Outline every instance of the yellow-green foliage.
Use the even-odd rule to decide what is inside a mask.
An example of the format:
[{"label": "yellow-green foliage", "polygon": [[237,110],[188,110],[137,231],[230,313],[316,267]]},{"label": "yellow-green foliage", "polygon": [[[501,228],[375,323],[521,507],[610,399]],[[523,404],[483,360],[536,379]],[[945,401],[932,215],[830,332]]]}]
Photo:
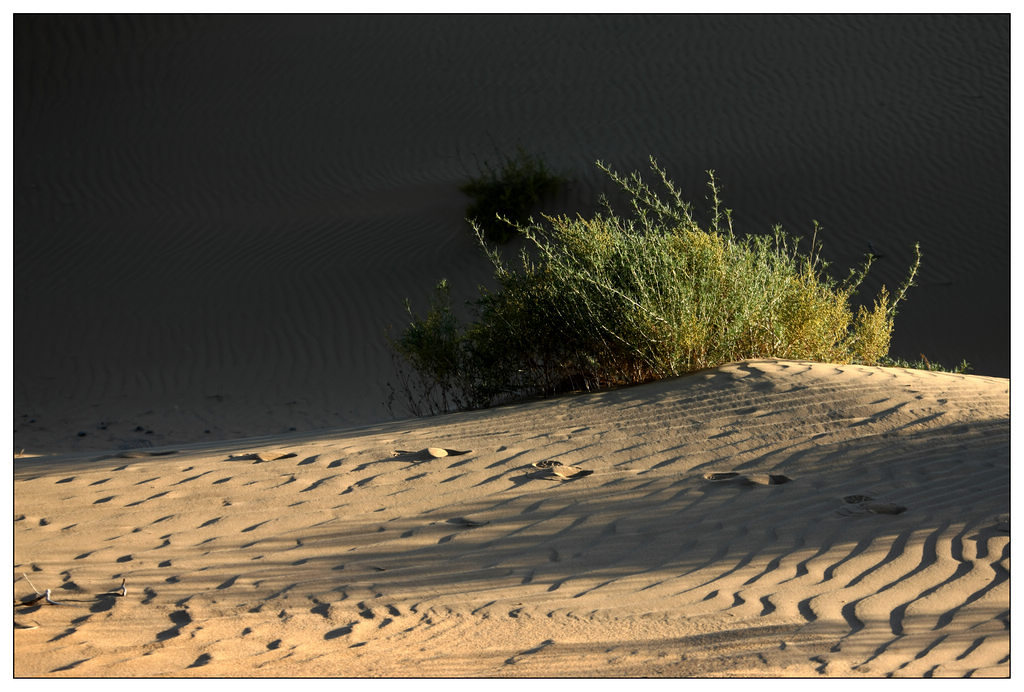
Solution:
[{"label": "yellow-green foliage", "polygon": [[858,312],[849,346],[853,360],[870,364],[878,363],[888,355],[889,344],[893,327],[893,312],[889,303],[888,293],[883,285],[871,311],[862,306],[858,308]]},{"label": "yellow-green foliage", "polygon": [[887,356],[896,306],[912,282],[917,262],[893,302],[883,287],[870,309],[850,304],[870,265],[870,260],[842,284],[830,276],[814,242],[806,255],[777,226],[771,236],[735,236],[729,210],[721,210],[713,174],[709,181],[713,202],[711,227],[702,228],[665,174],[652,159],[652,168],[670,195],[666,201],[653,192],[637,173],[625,178],[597,164],[630,195],[633,217],[621,219],[605,200],[605,211],[592,217],[544,217],[543,224],[517,225],[517,231],[530,241],[516,270],[487,245],[483,231],[474,225],[482,246],[494,265],[498,288],[475,301],[477,320],[464,328],[457,326],[446,303],[437,301],[425,318],[414,318],[396,348],[434,389],[465,406],[479,406],[528,394],[611,386],[668,377],[745,358],[770,357],[873,364]]}]

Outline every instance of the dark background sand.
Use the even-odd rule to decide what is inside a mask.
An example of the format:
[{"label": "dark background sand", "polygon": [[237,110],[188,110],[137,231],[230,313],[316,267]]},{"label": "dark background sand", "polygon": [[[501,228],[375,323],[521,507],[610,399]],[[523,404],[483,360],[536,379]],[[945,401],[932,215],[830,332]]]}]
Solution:
[{"label": "dark background sand", "polygon": [[386,420],[383,384],[394,377],[384,330],[401,328],[405,296],[419,306],[438,279],[448,277],[459,298],[470,297],[489,272],[462,218],[466,200],[456,189],[484,160],[524,145],[576,180],[555,206],[587,211],[603,184],[591,162],[599,158],[624,171],[642,167],[653,153],[692,199],[703,201],[704,169],[715,168],[740,233],[767,231],[777,222],[794,234],[810,234],[812,218],[824,225],[824,253],[842,277],[872,244],[882,255],[864,291],[900,284],[918,240],[924,255],[920,279],[897,318],[892,355],[954,364],[967,358],[977,374],[1009,376],[1009,18],[1005,16],[351,16],[18,16],[14,20],[14,348],[15,449],[37,452],[157,444]]}]

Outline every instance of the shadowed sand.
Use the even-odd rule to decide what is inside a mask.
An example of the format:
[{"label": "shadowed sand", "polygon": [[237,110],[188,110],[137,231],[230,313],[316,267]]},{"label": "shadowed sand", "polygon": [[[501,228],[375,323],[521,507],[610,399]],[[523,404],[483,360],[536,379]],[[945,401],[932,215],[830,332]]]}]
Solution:
[{"label": "shadowed sand", "polygon": [[493,282],[489,265],[464,218],[469,200],[458,186],[520,145],[573,182],[537,211],[589,215],[610,185],[593,164],[599,158],[620,172],[645,171],[653,154],[707,224],[706,169],[714,169],[739,234],[768,234],[777,222],[808,246],[817,218],[824,255],[840,279],[870,251],[879,256],[860,294],[868,303],[883,282],[892,291],[902,283],[919,240],[923,254],[921,272],[896,321],[892,355],[916,361],[920,354],[951,367],[966,358],[980,375],[1009,376],[1009,18],[1004,15],[412,15],[20,15],[14,18],[14,451],[43,454],[154,447],[390,421],[385,385],[397,380],[385,336],[406,326],[405,298],[422,312],[435,283],[447,277],[456,307]]},{"label": "shadowed sand", "polygon": [[[16,460],[14,479],[14,673],[19,676],[1006,676],[1009,672],[1009,444],[1008,380],[893,369],[768,360],[741,362],[670,381],[482,411],[358,428],[161,449]],[[31,599],[48,589],[57,605]]]}]

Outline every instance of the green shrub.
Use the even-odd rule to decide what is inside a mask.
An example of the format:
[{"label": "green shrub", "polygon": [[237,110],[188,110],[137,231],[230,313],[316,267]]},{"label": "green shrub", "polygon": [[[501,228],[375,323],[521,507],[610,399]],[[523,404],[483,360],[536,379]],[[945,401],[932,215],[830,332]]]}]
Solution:
[{"label": "green shrub", "polygon": [[506,158],[499,171],[484,162],[485,171],[459,188],[474,200],[466,210],[467,217],[475,226],[483,230],[489,241],[504,243],[516,234],[516,226],[527,223],[529,214],[544,197],[554,193],[564,184],[565,180],[551,172],[541,158],[532,156],[520,147],[515,156]]},{"label": "green shrub", "polygon": [[974,368],[964,359],[956,366],[950,368],[938,363],[931,361],[921,353],[918,361],[908,361],[904,359],[892,358],[887,356],[880,359],[879,364],[888,367],[893,367],[926,370],[936,372],[944,372],[960,374],[965,374],[969,372]]},{"label": "green shrub", "polygon": [[517,224],[514,229],[529,240],[514,271],[486,241],[487,233],[478,223],[471,223],[494,268],[497,289],[482,292],[473,304],[475,320],[464,326],[455,321],[444,281],[425,318],[410,314],[411,323],[393,346],[420,378],[419,396],[429,398],[431,411],[484,406],[529,395],[591,389],[649,381],[744,359],[766,357],[875,364],[887,355],[896,307],[912,283],[920,261],[920,253],[894,300],[883,286],[870,307],[851,308],[851,300],[870,268],[871,258],[841,282],[831,277],[819,254],[817,222],[809,253],[803,254],[777,225],[771,236],[735,236],[730,210],[722,210],[714,175],[709,172],[712,207],[709,227],[703,228],[653,157],[650,165],[669,194],[662,200],[636,172],[624,178],[598,162],[598,166],[629,195],[632,217],[620,218],[602,198],[603,211],[591,217],[545,216],[543,224]]}]

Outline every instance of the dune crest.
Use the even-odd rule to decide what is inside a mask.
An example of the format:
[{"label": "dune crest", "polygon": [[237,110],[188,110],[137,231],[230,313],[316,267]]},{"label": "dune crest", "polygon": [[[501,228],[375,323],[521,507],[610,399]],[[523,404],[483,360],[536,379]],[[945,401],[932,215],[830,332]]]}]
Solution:
[{"label": "dune crest", "polygon": [[[175,454],[123,458],[73,456],[15,461],[15,675],[20,676],[1007,676],[1009,671],[1009,435],[1008,380],[896,369],[765,360],[740,362],[670,381],[493,409],[301,436],[175,447]],[[546,459],[593,472],[571,480],[543,478]],[[751,483],[722,483],[706,477],[733,473]],[[48,588],[57,605],[29,600]],[[429,454],[431,448],[467,453]]]}]

